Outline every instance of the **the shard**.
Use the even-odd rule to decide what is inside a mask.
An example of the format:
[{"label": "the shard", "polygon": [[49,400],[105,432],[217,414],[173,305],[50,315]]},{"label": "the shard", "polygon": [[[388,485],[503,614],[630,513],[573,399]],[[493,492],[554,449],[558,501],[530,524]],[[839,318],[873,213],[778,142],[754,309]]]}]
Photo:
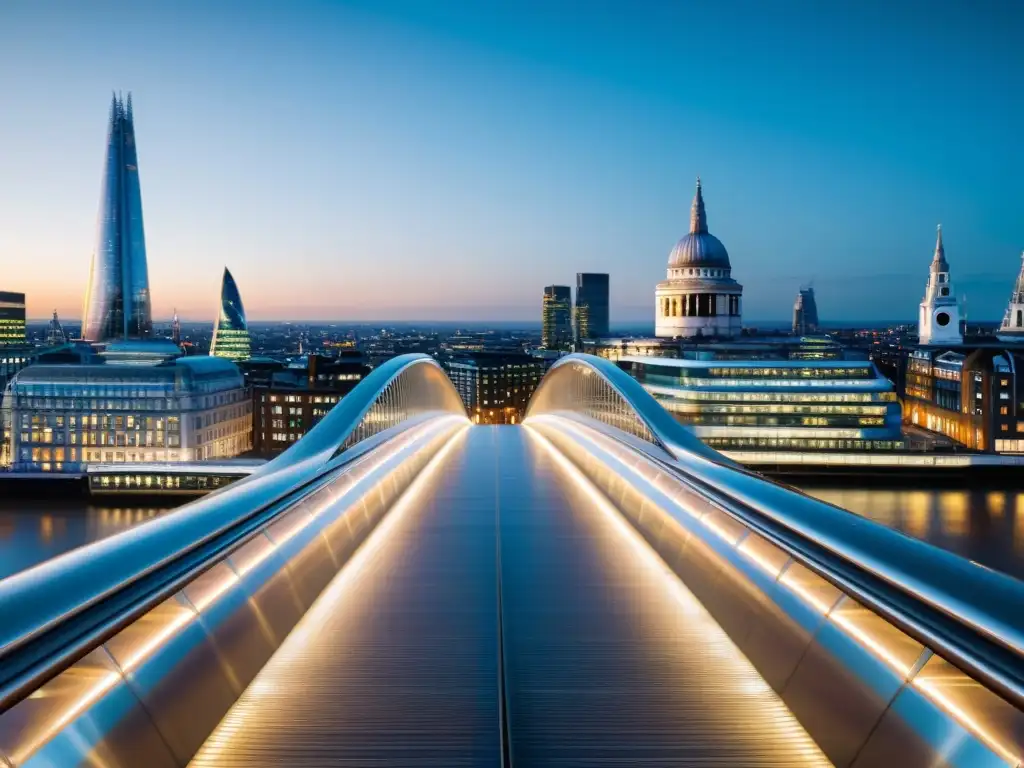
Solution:
[{"label": "the shard", "polygon": [[131,95],[124,99],[115,94],[111,106],[96,241],[83,315],[82,338],[96,342],[130,338],[149,338],[152,333],[151,305],[148,278],[141,195]]},{"label": "the shard", "polygon": [[236,284],[229,270],[225,268],[223,276],[220,300],[220,314],[216,324],[210,349],[210,355],[237,361],[248,359],[251,355],[251,341],[247,326],[243,304]]}]

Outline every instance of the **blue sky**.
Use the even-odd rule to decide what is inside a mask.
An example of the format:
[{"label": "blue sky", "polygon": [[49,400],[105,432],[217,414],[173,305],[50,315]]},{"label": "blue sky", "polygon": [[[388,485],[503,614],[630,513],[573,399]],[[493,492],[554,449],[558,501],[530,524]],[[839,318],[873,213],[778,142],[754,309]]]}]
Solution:
[{"label": "blue sky", "polygon": [[823,320],[913,319],[924,288],[936,223],[942,222],[955,286],[967,295],[969,317],[999,318],[1024,250],[1024,6],[1018,2],[643,1],[437,0],[153,2],[6,0],[0,17],[0,289],[27,291],[31,316],[79,316],[94,234],[110,90],[133,91],[155,315],[212,319],[223,265],[230,266],[253,319],[536,319],[544,284],[572,282],[576,271],[610,271],[613,323],[652,318],[654,290],[674,241],[686,232],[695,175],[703,179],[710,228],[728,247],[749,320],[785,318],[799,284],[813,280]]}]

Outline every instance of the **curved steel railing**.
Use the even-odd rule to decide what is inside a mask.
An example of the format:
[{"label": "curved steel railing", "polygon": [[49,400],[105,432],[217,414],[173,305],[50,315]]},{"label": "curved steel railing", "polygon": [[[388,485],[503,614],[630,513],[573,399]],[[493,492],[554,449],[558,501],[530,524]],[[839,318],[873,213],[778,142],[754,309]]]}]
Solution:
[{"label": "curved steel railing", "polygon": [[[1024,707],[1024,585],[1013,578],[772,481],[747,470],[725,465],[699,455],[679,453],[671,461],[647,453],[647,459],[691,488],[695,495],[786,550],[795,560],[837,586],[965,670],[1019,707]],[[536,417],[531,423],[576,431],[586,441],[584,426],[560,421],[560,413]],[[605,430],[589,427],[608,440]]]},{"label": "curved steel railing", "polygon": [[710,461],[733,466],[732,461],[704,444],[665,410],[638,382],[609,360],[591,355],[577,353],[561,358],[551,367],[532,396],[526,414],[526,418],[548,414],[568,415],[602,423],[651,444],[659,446],[673,456],[699,455]]},{"label": "curved steel railing", "polygon": [[571,462],[604,493],[727,632],[836,765],[1023,765],[1024,737],[1024,583],[880,525],[755,476],[689,456],[681,461],[638,449],[600,425],[587,425],[554,414],[532,418],[527,427]]},{"label": "curved steel railing", "polygon": [[[129,612],[132,608],[131,591],[133,585],[158,581],[162,573],[171,579],[188,555],[202,555],[204,548],[217,549],[214,543],[249,521],[285,507],[315,488],[330,473],[399,432],[439,416],[469,422],[461,399],[439,365],[426,355],[407,355],[395,358],[376,369],[335,406],[323,420],[300,441],[251,476],[135,528],[72,551],[0,581],[0,705],[12,679],[24,674],[26,663],[15,664],[10,659],[29,644],[38,643],[54,656],[73,660],[90,633],[86,627],[111,624],[111,611]],[[78,621],[83,627],[62,634],[58,631]],[[103,618],[89,619],[90,612]]]},{"label": "curved steel railing", "polygon": [[375,369],[333,408],[313,430],[262,469],[259,474],[275,473],[283,467],[314,464],[324,464],[363,440],[404,423],[439,414],[466,415],[465,407],[458,393],[438,363],[426,354],[406,354],[391,359]]}]

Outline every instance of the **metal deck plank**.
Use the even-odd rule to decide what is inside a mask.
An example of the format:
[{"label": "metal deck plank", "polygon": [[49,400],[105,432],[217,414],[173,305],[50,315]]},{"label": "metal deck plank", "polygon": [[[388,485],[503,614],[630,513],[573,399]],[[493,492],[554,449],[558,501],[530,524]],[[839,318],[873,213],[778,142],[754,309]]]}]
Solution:
[{"label": "metal deck plank", "polygon": [[555,458],[526,429],[500,442],[502,601],[512,760],[514,766],[796,766],[829,764],[800,724],[697,601],[614,510],[601,504],[577,479],[577,474]]},{"label": "metal deck plank", "polygon": [[399,502],[376,531],[367,557],[348,563],[214,732],[190,764],[196,768],[243,766],[439,766],[497,766],[500,762],[498,680],[496,535],[494,507],[492,432],[470,429],[408,503]]}]

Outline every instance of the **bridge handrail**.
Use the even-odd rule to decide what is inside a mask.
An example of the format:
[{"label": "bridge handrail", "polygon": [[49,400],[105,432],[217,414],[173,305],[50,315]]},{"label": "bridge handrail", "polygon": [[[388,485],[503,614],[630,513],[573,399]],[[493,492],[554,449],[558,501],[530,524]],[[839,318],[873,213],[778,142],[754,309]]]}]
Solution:
[{"label": "bridge handrail", "polygon": [[358,450],[334,460],[350,449],[387,430],[391,434],[429,419],[433,415],[459,416],[469,421],[460,397],[438,363],[426,355],[413,354],[396,357],[374,370],[334,407],[304,438],[248,477],[176,510],[173,514],[155,518],[136,527],[66,553],[0,581],[0,669],[9,654],[66,624],[111,596],[124,594],[132,585],[157,572],[255,516],[348,461]]},{"label": "bridge handrail", "polygon": [[[1024,583],[1009,576],[768,479],[738,465],[730,466],[696,453],[674,452],[671,459],[638,449],[638,442],[621,439],[681,480],[710,503],[790,553],[794,560],[814,571],[1004,696],[1020,708],[1024,706]],[[598,425],[588,425],[606,437],[616,437]],[[539,416],[565,416],[558,412]]]},{"label": "bridge handrail", "polygon": [[574,353],[561,358],[552,365],[530,400],[525,418],[547,414],[573,414],[597,421],[664,449],[672,456],[698,455],[712,462],[733,466],[734,462],[704,444],[662,407],[640,383],[609,360],[589,354]]},{"label": "bridge handrail", "polygon": [[[856,575],[860,572],[875,578],[910,599],[926,606],[973,634],[1008,652],[1017,671],[1011,675],[998,668],[998,658],[971,657],[949,637],[933,636],[928,644],[951,660],[959,660],[1017,704],[1024,705],[1024,671],[1019,667],[1024,660],[1024,583],[1007,575],[791,488],[771,481],[749,470],[722,466],[698,456],[676,457],[677,472],[698,482],[709,496],[728,511],[746,510],[778,531],[787,532],[798,546],[803,542],[854,568],[846,573],[807,560],[807,552],[792,554],[833,582],[843,581],[862,592],[862,597],[870,600],[868,585]],[[877,603],[871,607],[906,626],[927,630],[926,622],[906,610]]]}]

